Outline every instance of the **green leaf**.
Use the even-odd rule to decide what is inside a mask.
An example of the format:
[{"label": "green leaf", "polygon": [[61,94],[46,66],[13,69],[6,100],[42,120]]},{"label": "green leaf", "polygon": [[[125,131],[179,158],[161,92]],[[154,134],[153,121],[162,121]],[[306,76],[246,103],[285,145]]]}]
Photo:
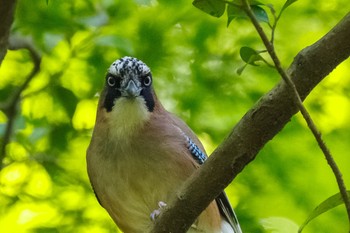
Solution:
[{"label": "green leaf", "polygon": [[243,61],[247,63],[248,64],[255,66],[259,66],[254,62],[259,61],[264,61],[264,60],[259,54],[257,51],[249,47],[242,47],[240,50],[240,55]]},{"label": "green leaf", "polygon": [[192,4],[197,8],[215,17],[221,17],[225,11],[225,3],[221,1],[213,0],[194,0]]},{"label": "green leaf", "polygon": [[[298,233],[302,232],[302,231],[309,222],[320,215],[340,205],[344,203],[340,193],[338,193],[330,197],[317,206],[310,214],[308,217],[300,227],[298,231]],[[350,195],[350,191],[347,191],[348,195],[349,197]]]},{"label": "green leaf", "polygon": [[257,5],[252,5],[251,8],[255,16],[259,22],[262,22],[269,23],[269,19],[267,14],[265,10],[261,7]]},{"label": "green leaf", "polygon": [[247,67],[248,64],[246,62],[245,64],[237,69],[236,72],[238,75],[241,75],[246,67]]},{"label": "green leaf", "polygon": [[227,8],[227,15],[228,19],[227,26],[228,27],[232,20],[236,19],[237,18],[242,18],[247,19],[247,17],[244,11],[240,7],[235,5],[229,4]]},{"label": "green leaf", "polygon": [[[227,28],[232,21],[232,20],[237,19],[248,19],[248,17],[244,11],[241,7],[237,5],[229,4],[227,10],[227,15],[228,17]],[[262,22],[269,23],[269,19],[267,14],[265,10],[261,7],[257,5],[262,5],[261,3],[257,2],[256,2],[250,6],[255,16],[259,22]]]},{"label": "green leaf", "polygon": [[259,221],[260,223],[266,231],[266,232],[277,233],[294,233],[297,231],[298,227],[298,225],[293,221],[287,218],[281,217],[271,217],[263,219],[262,219]]},{"label": "green leaf", "polygon": [[281,10],[281,13],[288,7],[292,4],[298,0],[287,0],[283,6]]},{"label": "green leaf", "polygon": [[72,118],[74,114],[78,99],[71,90],[68,89],[61,86],[54,86],[53,90],[53,94],[55,97],[60,103],[66,111],[69,117]]},{"label": "green leaf", "polygon": [[59,149],[63,149],[68,147],[66,146],[70,143],[69,142],[67,139],[69,134],[72,130],[72,126],[69,124],[61,124],[59,125],[52,125],[51,131],[48,137],[51,142],[52,145],[55,145],[55,148]]}]

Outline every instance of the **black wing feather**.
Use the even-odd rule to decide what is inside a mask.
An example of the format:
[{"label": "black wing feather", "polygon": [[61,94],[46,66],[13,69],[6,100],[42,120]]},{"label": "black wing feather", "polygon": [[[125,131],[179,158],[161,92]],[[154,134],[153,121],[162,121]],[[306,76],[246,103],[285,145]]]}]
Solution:
[{"label": "black wing feather", "polygon": [[[242,232],[236,215],[228,200],[226,193],[223,190],[223,192],[219,194],[219,196],[215,199],[219,207],[219,210],[221,214],[232,227],[233,228],[235,233],[240,233]],[[203,153],[200,149],[189,137],[185,135],[187,143],[187,147],[193,157],[200,165],[204,163],[207,158],[207,157],[204,152]]]}]

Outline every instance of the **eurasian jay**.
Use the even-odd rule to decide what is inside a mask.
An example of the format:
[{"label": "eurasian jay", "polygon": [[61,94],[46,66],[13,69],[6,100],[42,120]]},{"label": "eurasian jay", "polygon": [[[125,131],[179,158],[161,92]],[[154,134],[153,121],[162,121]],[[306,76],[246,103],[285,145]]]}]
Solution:
[{"label": "eurasian jay", "polygon": [[[189,127],[181,120],[164,109],[157,97],[152,86],[152,75],[148,66],[140,60],[130,57],[124,57],[112,63],[107,72],[105,86],[100,96],[97,112],[96,123],[87,153],[87,164],[88,174],[93,188],[98,200],[121,230],[126,233],[136,233],[147,232],[152,226],[152,222],[166,202],[172,199],[176,192],[184,182],[207,158],[202,144]],[[240,233],[241,231],[237,218],[224,192],[223,192],[202,212],[188,232],[219,233]]]}]

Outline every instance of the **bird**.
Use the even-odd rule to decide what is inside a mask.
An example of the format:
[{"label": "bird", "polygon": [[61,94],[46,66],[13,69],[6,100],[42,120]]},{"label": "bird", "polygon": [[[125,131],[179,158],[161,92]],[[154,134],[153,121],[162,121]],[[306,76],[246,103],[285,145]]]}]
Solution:
[{"label": "bird", "polygon": [[[105,84],[99,98],[95,124],[86,154],[87,170],[91,185],[99,203],[108,213],[120,230],[126,233],[135,233],[146,232],[151,229],[157,217],[175,195],[187,178],[206,161],[207,156],[203,146],[195,134],[186,123],[163,107],[154,90],[151,69],[142,61],[133,57],[126,56],[116,60],[110,66],[105,77]],[[194,233],[241,233],[241,229],[235,213],[232,208],[225,193],[223,191],[199,216],[187,232]]]}]

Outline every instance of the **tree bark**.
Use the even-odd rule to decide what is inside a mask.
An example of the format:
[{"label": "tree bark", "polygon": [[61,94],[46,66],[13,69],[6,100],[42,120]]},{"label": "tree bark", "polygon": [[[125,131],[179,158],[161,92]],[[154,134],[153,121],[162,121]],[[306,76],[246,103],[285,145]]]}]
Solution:
[{"label": "tree bark", "polygon": [[[248,111],[234,128],[226,139],[218,147],[209,158],[204,165],[193,174],[183,186],[174,199],[161,214],[156,221],[151,233],[170,232],[175,233],[186,232],[197,217],[208,205],[244,168],[248,164],[254,159],[263,146],[277,134],[290,120],[292,116],[299,111],[294,101],[290,90],[283,80],[279,84],[261,98],[255,106]],[[300,96],[304,100],[316,85],[320,83],[335,67],[349,57],[350,53],[350,14],[348,13],[335,27],[322,38],[314,44],[304,49],[297,55],[287,71],[295,84]]]},{"label": "tree bark", "polygon": [[14,17],[16,2],[16,0],[0,0],[0,29],[0,66],[6,54],[8,46],[8,42],[9,34]]}]

